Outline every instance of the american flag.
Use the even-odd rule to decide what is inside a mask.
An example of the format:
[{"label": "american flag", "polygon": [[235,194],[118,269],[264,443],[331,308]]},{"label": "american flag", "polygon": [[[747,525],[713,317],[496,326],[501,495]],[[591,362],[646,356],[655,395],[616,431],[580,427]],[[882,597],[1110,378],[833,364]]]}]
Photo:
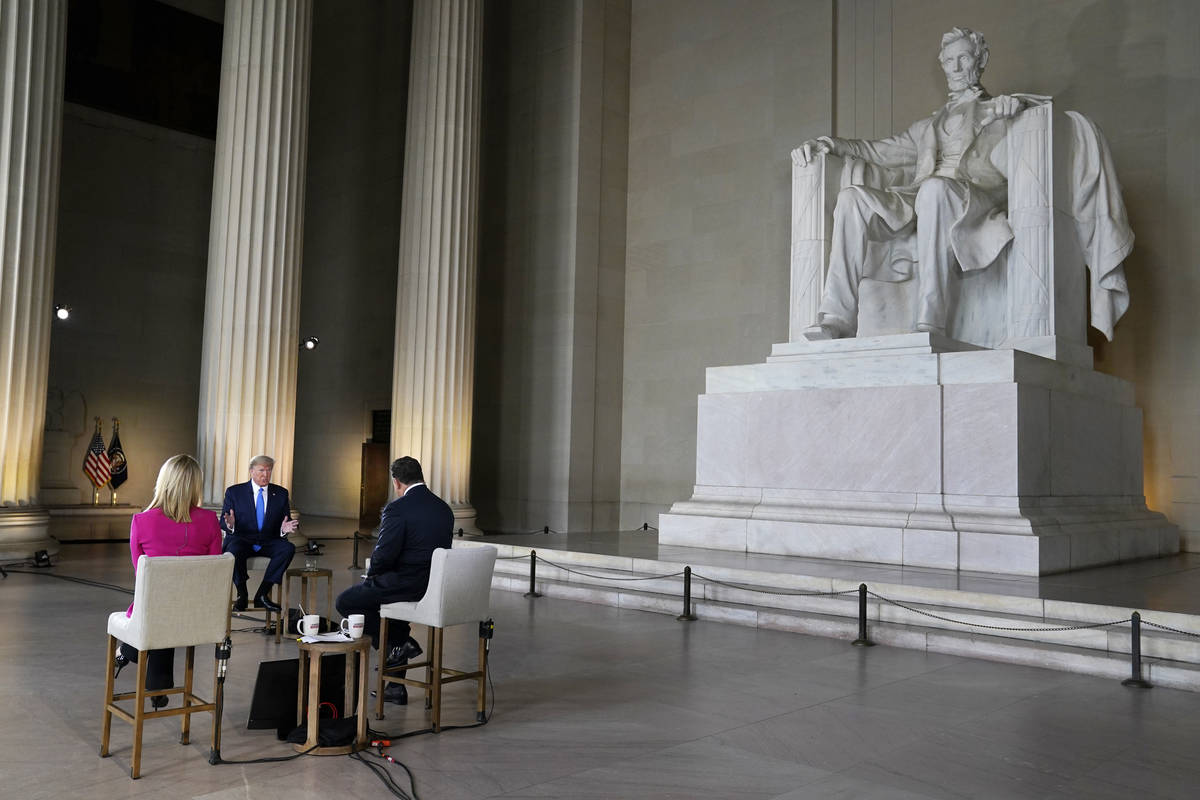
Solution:
[{"label": "american flag", "polygon": [[83,463],[83,471],[97,488],[103,487],[110,481],[111,475],[110,471],[111,465],[99,427],[98,427],[90,444]]}]

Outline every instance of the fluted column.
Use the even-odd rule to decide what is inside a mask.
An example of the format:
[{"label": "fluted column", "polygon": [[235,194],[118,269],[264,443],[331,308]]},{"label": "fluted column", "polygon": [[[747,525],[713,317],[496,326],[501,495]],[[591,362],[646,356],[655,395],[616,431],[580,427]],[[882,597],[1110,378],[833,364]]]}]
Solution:
[{"label": "fluted column", "polygon": [[53,541],[47,537],[48,514],[37,505],[47,390],[62,111],[66,0],[0,0],[0,271],[0,555],[24,557],[39,549],[53,549]]},{"label": "fluted column", "polygon": [[256,453],[266,453],[277,460],[274,482],[290,485],[294,435],[302,224],[308,100],[311,0],[226,0],[205,312],[198,428],[198,457],[205,471],[205,503],[219,504],[226,485],[247,479],[247,462]]},{"label": "fluted column", "polygon": [[411,455],[421,460],[429,486],[455,509],[458,527],[474,531],[475,512],[469,501],[469,484],[474,356],[474,342],[482,7],[482,0],[415,0],[414,9],[402,200],[391,438],[393,456]]}]

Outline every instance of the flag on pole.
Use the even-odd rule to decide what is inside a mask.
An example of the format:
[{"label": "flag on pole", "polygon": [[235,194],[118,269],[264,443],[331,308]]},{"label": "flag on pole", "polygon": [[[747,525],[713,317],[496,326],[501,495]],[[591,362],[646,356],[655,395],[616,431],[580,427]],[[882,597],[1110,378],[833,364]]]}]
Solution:
[{"label": "flag on pole", "polygon": [[110,488],[114,492],[128,479],[127,462],[119,437],[119,419],[113,417],[113,434],[107,451],[107,455],[110,463],[110,473],[111,477]]},{"label": "flag on pole", "polygon": [[95,487],[100,488],[107,484],[110,479],[110,462],[102,436],[100,418],[96,417],[96,429],[84,459],[83,470]]}]

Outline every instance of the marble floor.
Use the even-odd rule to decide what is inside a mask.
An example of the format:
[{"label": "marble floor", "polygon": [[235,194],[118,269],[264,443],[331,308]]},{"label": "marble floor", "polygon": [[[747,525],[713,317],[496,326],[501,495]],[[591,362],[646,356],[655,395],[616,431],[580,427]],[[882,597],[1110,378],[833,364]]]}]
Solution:
[{"label": "marble floor", "polygon": [[[706,622],[680,623],[666,616],[497,591],[492,598],[496,629],[492,652],[495,709],[487,726],[404,739],[389,751],[412,770],[420,798],[1013,798],[1162,798],[1195,796],[1200,777],[1194,749],[1200,738],[1200,694],[1161,689],[1131,690],[1114,681],[886,647],[855,649],[840,641]],[[127,604],[129,596],[113,589],[56,579],[53,574],[132,587],[128,550],[122,543],[65,544],[50,571],[11,573],[0,584],[0,705],[8,718],[0,728],[0,796],[15,798],[111,797],[228,798],[378,798],[388,795],[377,777],[347,756],[249,765],[207,763],[209,722],[199,714],[193,722],[193,745],[179,746],[177,721],[159,720],[147,726],[140,781],[129,781],[130,727],[114,721],[112,759],[98,759],[106,614]],[[237,619],[228,679],[222,756],[233,761],[289,754],[272,732],[244,729],[258,661],[294,657],[296,647],[249,630],[255,623]],[[321,565],[333,568],[337,591],[354,581],[349,541],[328,541]],[[389,708],[388,719],[371,725],[392,732],[423,728],[426,719],[419,705]],[[444,712],[447,724],[473,721],[469,688],[448,689]],[[448,652],[470,662],[474,633],[464,627],[448,633]],[[406,787],[402,769],[384,765]],[[128,669],[119,685],[133,685]]]}]

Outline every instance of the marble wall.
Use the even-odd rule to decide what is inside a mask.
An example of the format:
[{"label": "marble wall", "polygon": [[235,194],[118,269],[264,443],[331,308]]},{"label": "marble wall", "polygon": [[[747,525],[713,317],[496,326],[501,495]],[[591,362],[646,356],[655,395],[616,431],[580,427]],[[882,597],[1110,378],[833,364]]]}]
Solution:
[{"label": "marble wall", "polygon": [[696,398],[704,389],[704,369],[710,366],[762,361],[773,343],[787,339],[790,202],[790,150],[805,139],[827,132],[832,126],[833,5],[828,2],[645,0],[632,5],[628,212],[621,452],[621,524],[624,529],[651,523],[675,501],[690,496],[695,476]]},{"label": "marble wall", "polygon": [[195,452],[204,294],[214,151],[213,141],[71,104],[64,105],[54,298],[74,309],[68,322],[55,321],[52,330],[49,373],[48,427],[47,454],[43,461],[42,486],[77,486],[76,498],[56,489],[54,502],[91,502],[91,485],[80,468],[93,431],[92,416],[102,416],[106,443],[111,439],[111,416],[120,417],[122,444],[130,463],[128,480],[119,491],[120,501],[143,505],[151,499],[158,468],[166,458],[180,452]]},{"label": "marble wall", "polygon": [[390,408],[400,217],[402,162],[412,4],[377,1],[350,4],[317,2],[314,6],[310,83],[309,134],[299,335],[320,337],[318,349],[299,353],[293,504],[304,513],[357,518],[361,475],[361,444],[371,436],[371,410]]},{"label": "marble wall", "polygon": [[484,134],[481,151],[478,341],[471,493],[481,527],[496,531],[614,529],[616,522],[619,467],[621,345],[624,292],[626,147],[628,120],[629,3],[624,0],[493,2],[485,5]]}]

